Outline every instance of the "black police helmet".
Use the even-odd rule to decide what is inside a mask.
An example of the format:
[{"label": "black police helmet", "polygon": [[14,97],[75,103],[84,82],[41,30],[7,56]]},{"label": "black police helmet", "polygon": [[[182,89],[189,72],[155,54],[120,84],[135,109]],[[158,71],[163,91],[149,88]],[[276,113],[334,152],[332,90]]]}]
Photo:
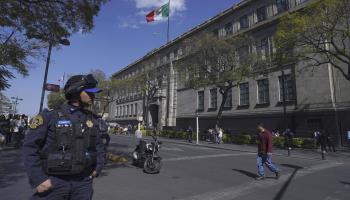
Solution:
[{"label": "black police helmet", "polygon": [[92,93],[97,93],[102,91],[101,89],[97,88],[96,87],[98,82],[97,81],[93,76],[92,74],[87,74],[89,75],[76,75],[69,78],[64,88],[66,99],[70,99],[75,96],[79,96],[79,95],[82,91],[86,91]]}]

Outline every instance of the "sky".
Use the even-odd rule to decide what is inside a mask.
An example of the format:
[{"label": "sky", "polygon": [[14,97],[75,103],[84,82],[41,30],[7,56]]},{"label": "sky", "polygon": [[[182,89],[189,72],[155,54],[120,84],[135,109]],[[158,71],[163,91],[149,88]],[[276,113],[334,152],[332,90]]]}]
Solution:
[{"label": "sky", "polygon": [[[146,14],[169,1],[167,0],[112,0],[101,8],[100,13],[95,17],[94,21],[95,27],[90,33],[86,34],[77,33],[68,38],[70,41],[70,46],[62,46],[52,50],[48,74],[47,83],[58,84],[63,85],[58,80],[64,75],[87,74],[93,70],[101,69],[108,76],[109,76],[147,54],[149,52],[165,44],[167,39],[167,20],[147,23],[145,18]],[[212,17],[236,4],[240,0],[171,0],[170,5],[170,28],[169,35],[171,40],[176,38]],[[30,75],[25,77],[16,74],[16,78],[10,81],[11,87],[3,92],[8,98],[17,97],[22,99],[17,106],[17,113],[26,114],[32,116],[38,113],[40,104],[41,92],[44,76],[46,57],[41,59],[33,60],[29,71]],[[45,97],[44,108],[47,107],[46,101],[47,91]]]}]

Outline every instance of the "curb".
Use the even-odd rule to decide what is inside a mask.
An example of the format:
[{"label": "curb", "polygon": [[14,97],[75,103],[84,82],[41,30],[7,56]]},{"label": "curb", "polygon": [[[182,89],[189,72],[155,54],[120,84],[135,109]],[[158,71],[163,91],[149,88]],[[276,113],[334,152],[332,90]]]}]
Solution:
[{"label": "curb", "polygon": [[[185,145],[192,146],[205,147],[215,149],[227,150],[232,151],[241,152],[254,153],[258,153],[254,150],[243,150],[235,149],[227,147],[221,146],[213,146],[206,144],[200,144],[190,143],[173,140],[166,138],[158,137],[161,139],[166,139],[162,141],[165,143],[169,143]],[[280,156],[295,158],[309,159],[312,160],[322,160],[321,155],[317,155],[318,153],[320,154],[322,153],[316,152],[315,151],[311,152],[310,151],[306,153],[315,153],[315,155],[311,157],[307,157],[300,155],[295,155],[288,156],[287,154],[281,153],[273,153],[273,155]],[[346,156],[348,155],[338,154],[341,156]],[[329,158],[335,158],[330,156]],[[350,156],[349,154],[348,156]]]},{"label": "curb", "polygon": [[[230,151],[241,152],[253,153],[257,153],[257,151],[256,150],[242,149],[235,149],[231,147],[219,146],[215,146],[207,144],[202,144],[190,143],[180,140],[161,137],[158,137],[161,142],[166,143],[171,143],[175,144],[192,146],[203,147],[214,149],[226,150]],[[289,156],[287,155],[287,151],[286,153],[276,152],[276,150],[282,151],[284,150],[279,149],[275,149],[275,153],[272,155],[281,156],[295,158],[299,158],[313,160],[322,160],[321,153],[315,150],[307,150],[299,149],[294,153],[298,153],[297,154],[293,154],[293,153]],[[347,153],[347,155],[343,154],[345,153],[337,154],[338,156],[350,158],[350,153],[345,152]],[[325,160],[329,160],[333,158],[336,159],[340,157],[335,157],[330,154],[329,154],[325,156],[327,157],[325,158],[331,158]],[[154,140],[149,136],[144,136],[143,139],[146,140]],[[305,153],[310,154],[308,158],[307,155],[299,155],[303,153]],[[294,149],[292,152],[295,151]],[[338,151],[341,152],[343,151]]]}]

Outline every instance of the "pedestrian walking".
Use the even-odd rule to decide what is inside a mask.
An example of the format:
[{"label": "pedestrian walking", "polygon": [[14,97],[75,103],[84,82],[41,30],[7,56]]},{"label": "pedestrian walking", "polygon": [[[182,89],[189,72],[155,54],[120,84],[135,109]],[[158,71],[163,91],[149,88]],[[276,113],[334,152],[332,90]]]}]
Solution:
[{"label": "pedestrian walking", "polygon": [[5,128],[7,133],[6,136],[6,140],[5,144],[6,146],[10,146],[12,142],[13,130],[13,115],[11,114],[9,114],[4,128]]},{"label": "pedestrian walking", "polygon": [[187,134],[188,142],[191,143],[192,143],[192,138],[193,130],[191,126],[189,126],[187,130]]},{"label": "pedestrian walking", "polygon": [[6,122],[6,117],[4,115],[0,115],[0,149],[4,148],[6,141],[6,135],[7,133],[6,128],[7,120]]},{"label": "pedestrian walking", "polygon": [[285,147],[288,148],[292,149],[293,145],[293,141],[294,133],[290,130],[292,129],[287,128],[283,133],[283,134],[285,141]]},{"label": "pedestrian walking", "polygon": [[107,164],[107,149],[109,145],[110,141],[110,137],[108,131],[108,126],[106,122],[102,118],[98,118],[99,128],[99,129],[101,133],[101,142],[103,143],[104,147],[105,155],[106,155],[105,159],[104,164]]},{"label": "pedestrian walking", "polygon": [[324,131],[324,130],[320,131],[319,132],[319,142],[321,149],[322,152],[327,152],[326,145],[327,137]]},{"label": "pedestrian walking", "polygon": [[276,179],[278,179],[280,175],[280,171],[279,170],[272,162],[272,135],[270,131],[264,128],[263,124],[259,124],[257,127],[258,131],[259,131],[258,136],[258,150],[257,161],[258,173],[258,177],[256,177],[256,180],[262,180],[265,178],[264,165],[265,164],[268,168],[270,171],[275,173]]},{"label": "pedestrian walking", "polygon": [[313,136],[317,146],[320,146],[321,142],[321,133],[319,129],[318,128],[316,129],[315,130],[313,134]]},{"label": "pedestrian walking", "polygon": [[328,148],[329,152],[336,152],[334,143],[333,142],[333,138],[330,133],[325,131],[325,139],[326,145]]},{"label": "pedestrian walking", "polygon": [[99,125],[98,117],[87,109],[93,104],[94,97],[96,93],[101,92],[101,89],[96,88],[97,82],[90,73],[89,75],[76,75],[71,77],[67,82],[64,88],[65,97],[69,101],[56,110],[42,112],[31,119],[23,146],[23,160],[25,168],[29,178],[29,183],[36,191],[31,198],[31,200],[47,199],[84,200],[91,200],[93,192],[93,178],[97,177],[101,172],[104,163],[105,155],[104,146],[101,140],[102,131]]},{"label": "pedestrian walking", "polygon": [[209,128],[211,129],[208,129],[207,143],[208,142],[209,142],[213,140],[214,143],[214,133],[213,129]]},{"label": "pedestrian walking", "polygon": [[218,139],[217,143],[220,144],[222,141],[223,136],[223,132],[222,128],[219,128],[218,135]]},{"label": "pedestrian walking", "polygon": [[214,130],[214,143],[218,143],[219,139],[219,131],[220,129],[218,125],[217,124]]}]

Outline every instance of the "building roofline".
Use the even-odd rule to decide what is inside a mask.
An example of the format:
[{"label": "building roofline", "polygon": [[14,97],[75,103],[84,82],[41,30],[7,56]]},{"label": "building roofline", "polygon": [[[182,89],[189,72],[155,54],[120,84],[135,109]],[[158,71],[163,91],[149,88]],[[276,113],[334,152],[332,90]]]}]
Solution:
[{"label": "building roofline", "polygon": [[240,2],[214,16],[207,20],[203,22],[186,32],[182,34],[174,39],[163,45],[150,51],[146,54],[140,58],[128,65],[119,70],[112,75],[112,77],[114,77],[133,66],[148,58],[156,53],[173,45],[187,37],[192,35],[195,33],[204,29],[213,23],[217,21],[223,17],[228,15],[237,10],[242,8],[250,3],[255,0],[241,0]]}]

